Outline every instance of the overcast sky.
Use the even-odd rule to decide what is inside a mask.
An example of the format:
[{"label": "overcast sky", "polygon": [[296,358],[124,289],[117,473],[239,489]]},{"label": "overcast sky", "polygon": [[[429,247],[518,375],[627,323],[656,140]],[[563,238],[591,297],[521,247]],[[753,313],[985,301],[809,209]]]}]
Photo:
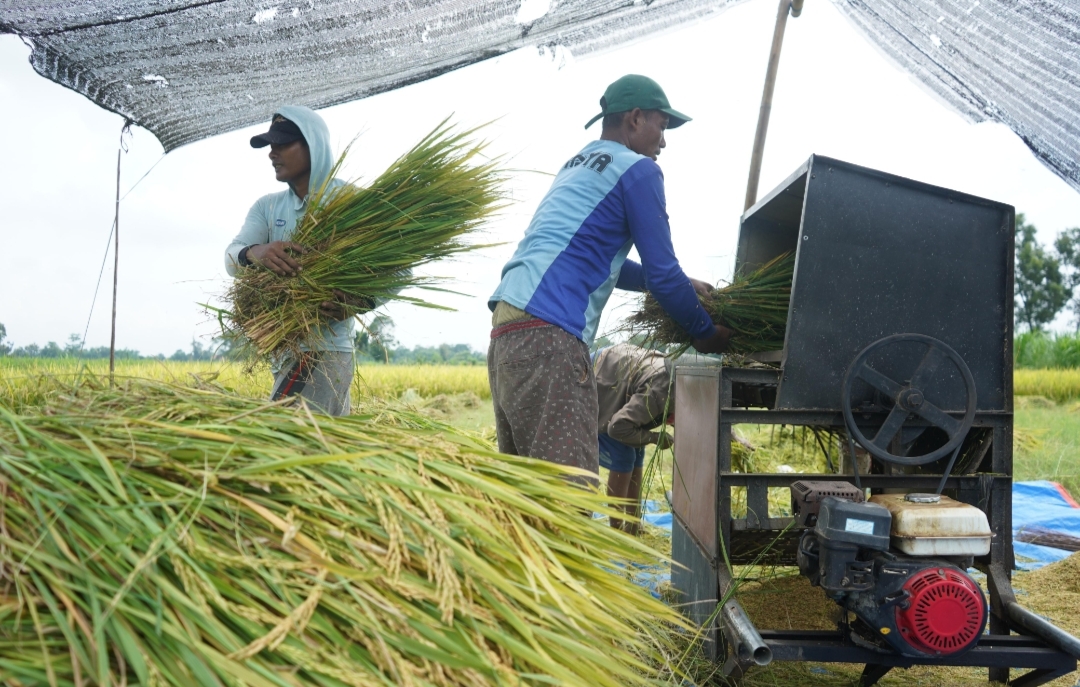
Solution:
[{"label": "overcast sky", "polygon": [[[372,178],[448,114],[467,126],[498,119],[487,130],[492,152],[504,155],[515,172],[508,189],[516,203],[489,227],[482,241],[508,243],[428,270],[455,279],[450,286],[473,297],[431,296],[459,312],[439,313],[399,304],[388,307],[402,344],[468,343],[484,351],[490,326],[486,300],[556,170],[600,131],[583,129],[607,84],[625,73],[643,73],[660,81],[674,106],[695,120],[669,134],[659,162],[664,170],[676,252],[688,274],[714,282],[730,276],[776,3],[772,0],[749,0],[710,20],[598,55],[581,56],[526,49],[396,91],[322,111],[338,150],[359,133],[346,176]],[[1045,243],[1066,227],[1080,226],[1080,196],[1038,162],[1015,134],[999,124],[970,124],[887,60],[826,1],[808,2],[802,16],[788,22],[760,186],[763,196],[812,154],[822,154],[1014,205],[1037,225]],[[5,133],[1,166],[5,259],[0,275],[0,320],[16,344],[62,342],[86,326],[113,216],[119,117],[34,73],[27,61],[29,51],[16,37],[0,36],[0,119]],[[280,189],[264,151],[251,150],[247,141],[262,125],[191,144],[166,155],[152,134],[136,128],[122,157],[123,193],[157,165],[121,204],[118,346],[167,355],[199,336],[206,342],[218,326],[196,305],[224,291],[223,250],[237,232],[249,207],[262,194]],[[108,345],[112,259],[110,255],[89,328],[87,346]],[[612,299],[601,332],[628,311]]]}]

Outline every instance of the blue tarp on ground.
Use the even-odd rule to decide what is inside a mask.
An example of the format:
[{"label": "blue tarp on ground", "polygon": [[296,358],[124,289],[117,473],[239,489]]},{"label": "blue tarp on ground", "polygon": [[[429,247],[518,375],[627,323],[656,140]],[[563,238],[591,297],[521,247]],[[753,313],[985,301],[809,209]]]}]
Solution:
[{"label": "blue tarp on ground", "polygon": [[1040,528],[1080,538],[1080,506],[1059,483],[1046,481],[1014,482],[1013,489],[1013,523],[1014,551],[1017,557],[1017,567],[1023,570],[1033,570],[1067,557],[1073,552],[1034,544],[1017,541],[1014,536],[1023,528]]},{"label": "blue tarp on ground", "polygon": [[[1021,529],[1040,528],[1080,538],[1080,506],[1060,484],[1048,481],[1031,481],[1027,482],[1015,482],[1013,486],[1013,526],[1014,548],[1017,558],[1017,567],[1024,570],[1033,570],[1070,556],[1071,552],[1045,546],[1016,541],[1015,536]],[[646,501],[642,520],[669,533],[672,526],[672,514],[662,510],[658,501]],[[657,585],[670,577],[668,572],[657,574],[643,573],[641,583],[655,591]]]}]

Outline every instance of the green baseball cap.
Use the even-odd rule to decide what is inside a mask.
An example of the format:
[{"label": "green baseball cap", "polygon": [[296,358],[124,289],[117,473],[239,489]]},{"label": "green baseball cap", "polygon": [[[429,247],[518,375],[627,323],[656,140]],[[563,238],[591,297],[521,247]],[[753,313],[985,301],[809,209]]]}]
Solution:
[{"label": "green baseball cap", "polygon": [[620,78],[609,85],[600,101],[602,111],[585,125],[586,129],[605,115],[629,111],[638,108],[645,110],[658,110],[669,115],[668,129],[676,128],[686,122],[691,121],[691,117],[672,109],[664,92],[656,81],[641,75],[630,74]]}]

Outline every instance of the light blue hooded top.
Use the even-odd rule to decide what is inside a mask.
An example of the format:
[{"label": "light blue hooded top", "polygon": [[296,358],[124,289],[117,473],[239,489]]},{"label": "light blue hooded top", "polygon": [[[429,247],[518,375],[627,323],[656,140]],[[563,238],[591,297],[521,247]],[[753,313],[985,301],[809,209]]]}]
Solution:
[{"label": "light blue hooded top", "polygon": [[[225,265],[229,276],[235,276],[239,265],[239,254],[244,247],[276,241],[289,241],[306,210],[307,198],[299,198],[289,187],[282,191],[266,195],[257,200],[250,210],[239,233],[225,251]],[[299,106],[282,106],[274,112],[295,123],[300,129],[308,145],[311,161],[308,195],[319,190],[329,175],[334,163],[327,126],[322,118],[311,109]],[[354,325],[352,317],[322,327],[305,348],[309,350],[352,352],[354,348]],[[345,184],[342,180],[334,178],[326,186],[333,188]]]}]

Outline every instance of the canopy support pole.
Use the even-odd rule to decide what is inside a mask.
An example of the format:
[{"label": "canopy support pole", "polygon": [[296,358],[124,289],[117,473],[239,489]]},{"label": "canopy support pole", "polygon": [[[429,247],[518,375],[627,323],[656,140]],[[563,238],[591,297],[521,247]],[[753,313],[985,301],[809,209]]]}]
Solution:
[{"label": "canopy support pole", "polygon": [[120,135],[117,157],[114,226],[114,270],[112,302],[111,332],[109,362],[109,385],[111,390],[114,386],[115,355],[116,333],[117,295],[118,286],[119,244],[119,220],[120,188],[121,156],[124,151],[124,135],[130,131],[131,120],[125,120]]},{"label": "canopy support pole", "polygon": [[789,9],[792,16],[797,18],[801,13],[803,0],[780,0],[769,59],[752,154],[744,207],[744,211],[753,206],[757,200],[758,188],[761,166],[779,60]]}]

